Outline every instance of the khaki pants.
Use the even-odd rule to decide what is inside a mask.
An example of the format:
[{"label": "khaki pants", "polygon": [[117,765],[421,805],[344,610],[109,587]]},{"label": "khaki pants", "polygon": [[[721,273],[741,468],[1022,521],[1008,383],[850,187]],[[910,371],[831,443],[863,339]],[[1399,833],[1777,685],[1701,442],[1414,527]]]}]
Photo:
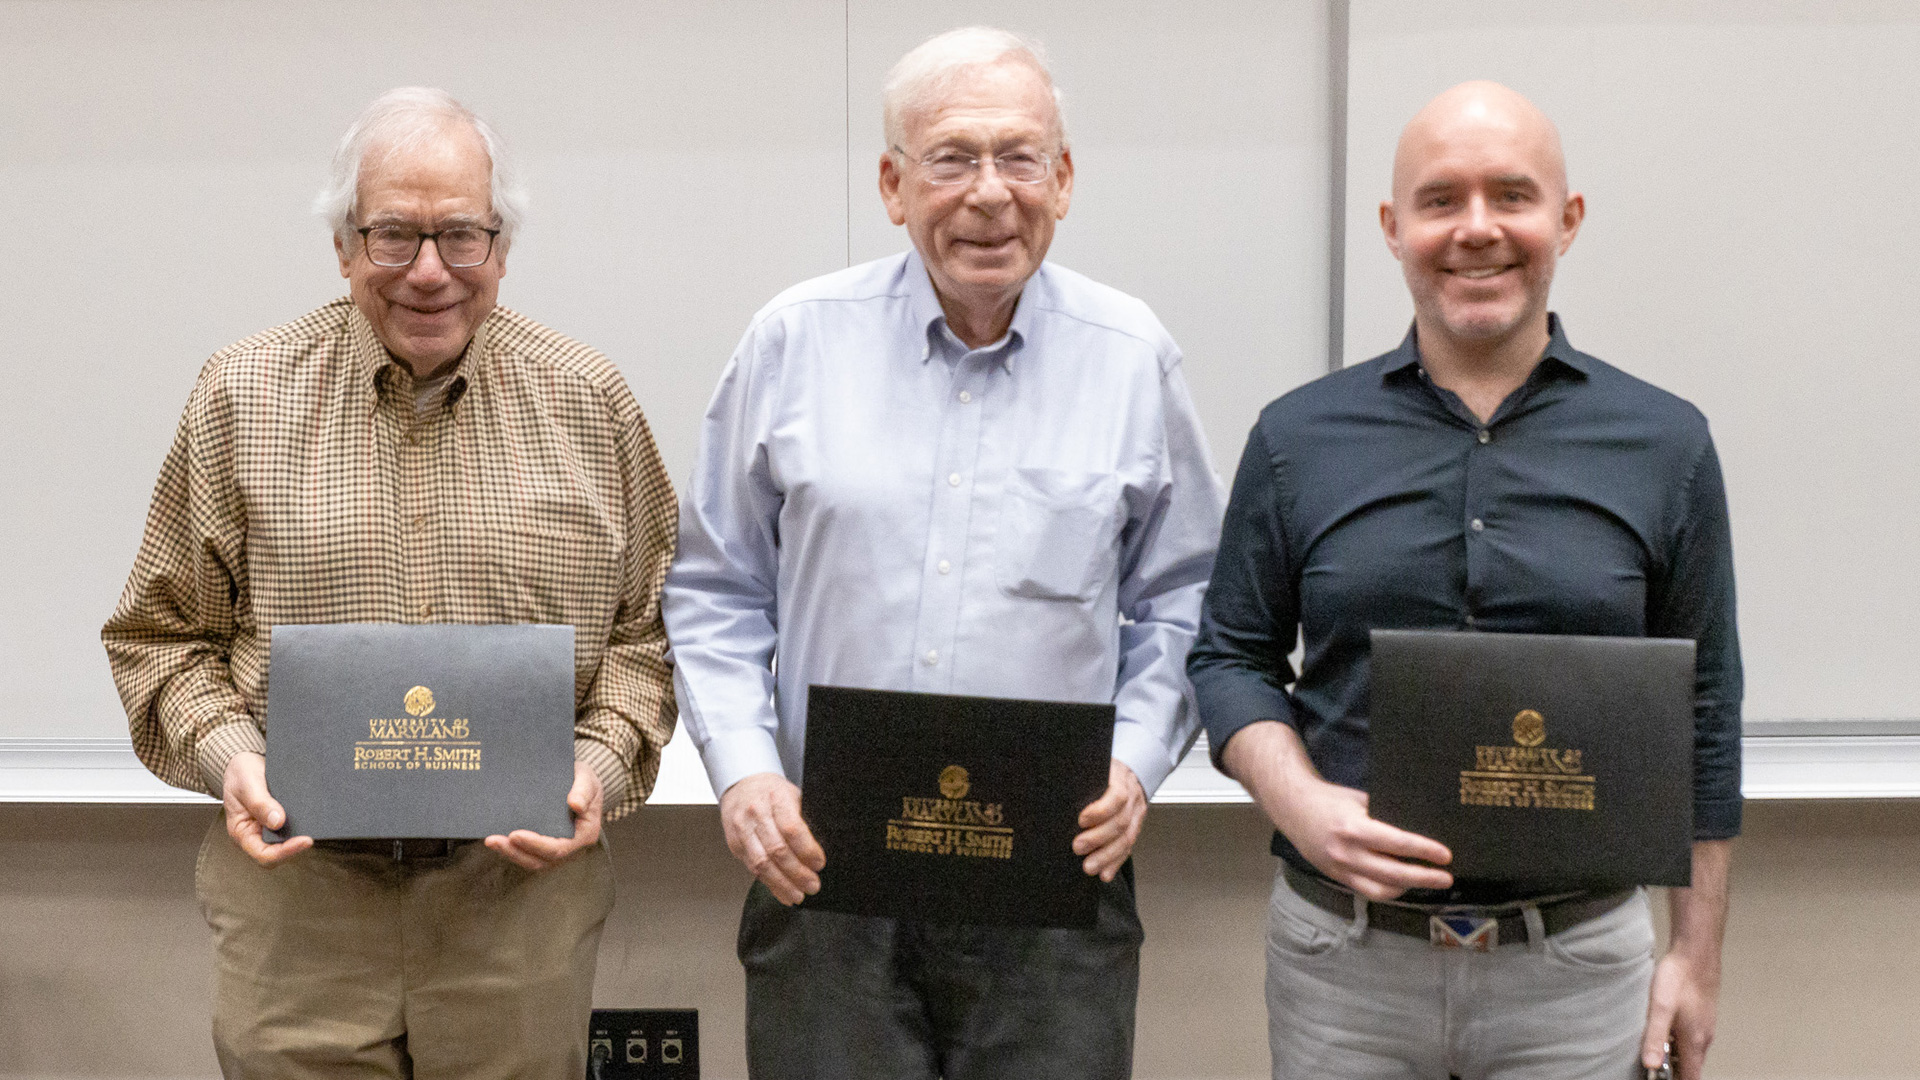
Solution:
[{"label": "khaki pants", "polygon": [[218,819],[200,849],[195,887],[216,942],[217,980],[212,1033],[224,1076],[254,1080],[306,1078],[492,1078],[576,1080],[583,1076],[596,951],[614,896],[609,856],[604,844],[542,874],[521,870],[479,844],[464,845],[445,858],[395,862],[390,857],[311,850],[269,871],[236,848]]}]

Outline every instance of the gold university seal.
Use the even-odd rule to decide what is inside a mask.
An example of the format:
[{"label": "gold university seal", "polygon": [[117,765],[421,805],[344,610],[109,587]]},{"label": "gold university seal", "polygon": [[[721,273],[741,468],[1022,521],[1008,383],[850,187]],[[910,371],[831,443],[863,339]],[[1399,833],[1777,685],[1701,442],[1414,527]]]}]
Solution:
[{"label": "gold university seal", "polygon": [[958,765],[950,765],[943,769],[938,778],[939,789],[945,798],[951,800],[963,799],[970,791],[970,779],[966,769]]},{"label": "gold university seal", "polygon": [[415,717],[425,716],[433,710],[435,703],[432,693],[429,688],[422,686],[415,686],[405,693],[404,706],[407,713]]},{"label": "gold university seal", "polygon": [[1546,733],[1544,717],[1540,712],[1532,709],[1524,709],[1515,715],[1513,723],[1513,737],[1516,744],[1526,747],[1538,746],[1545,741]]}]

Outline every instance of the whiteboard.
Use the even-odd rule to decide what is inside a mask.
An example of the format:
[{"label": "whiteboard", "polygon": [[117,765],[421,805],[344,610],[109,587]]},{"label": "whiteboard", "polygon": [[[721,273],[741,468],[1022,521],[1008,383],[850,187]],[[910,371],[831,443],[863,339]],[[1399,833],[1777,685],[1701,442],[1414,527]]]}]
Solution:
[{"label": "whiteboard", "polygon": [[[1065,91],[1078,171],[1075,202],[1055,241],[1054,259],[1148,300],[1184,347],[1190,381],[1221,470],[1230,470],[1259,406],[1327,366],[1327,19],[1320,0],[885,4],[866,0],[742,0],[728,4],[316,2],[266,5],[243,0],[0,0],[0,201],[10,212],[0,291],[9,423],[0,426],[0,743],[42,761],[95,761],[98,749],[46,740],[124,738],[126,726],[97,636],[134,560],[153,483],[197,370],[212,351],[343,295],[327,232],[307,211],[339,135],[368,100],[396,84],[442,85],[487,117],[520,153],[533,211],[509,258],[500,301],[608,353],[634,387],[677,484],[689,478],[700,414],[751,313],[788,284],[905,247],[876,195],[880,77],[902,51],[952,25],[995,22],[1042,39]],[[687,748],[676,745],[661,785],[690,797],[705,781]]]},{"label": "whiteboard", "polygon": [[1553,301],[1575,346],[1691,400],[1708,416],[1728,481],[1749,719],[1916,719],[1920,705],[1920,353],[1913,327],[1920,310],[1920,137],[1920,4],[1798,1],[1649,3],[1464,0],[1439,7],[1410,0],[1358,0],[1351,7],[1346,204],[1345,361],[1357,362],[1396,346],[1412,317],[1404,285],[1376,224],[1399,129],[1432,94],[1468,78],[1496,78],[1532,97],[1562,128],[1573,186],[1587,197],[1587,223],[1558,271]]}]

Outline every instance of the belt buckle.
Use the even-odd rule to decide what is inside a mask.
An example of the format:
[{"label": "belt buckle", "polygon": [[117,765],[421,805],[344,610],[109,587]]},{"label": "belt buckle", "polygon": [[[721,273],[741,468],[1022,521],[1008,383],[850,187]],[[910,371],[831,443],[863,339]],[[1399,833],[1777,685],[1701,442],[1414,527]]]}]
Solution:
[{"label": "belt buckle", "polygon": [[1429,941],[1434,947],[1480,952],[1492,952],[1499,945],[1498,916],[1478,916],[1457,912],[1446,912],[1429,915]]}]

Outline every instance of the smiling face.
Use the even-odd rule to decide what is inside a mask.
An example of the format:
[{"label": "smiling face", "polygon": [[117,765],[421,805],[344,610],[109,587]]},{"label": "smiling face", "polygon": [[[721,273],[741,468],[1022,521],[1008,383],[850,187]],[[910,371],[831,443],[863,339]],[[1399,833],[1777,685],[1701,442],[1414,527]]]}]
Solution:
[{"label": "smiling face", "polygon": [[1558,139],[1550,122],[1523,98],[1502,86],[1479,83],[1454,88],[1430,103],[1403,133],[1395,161],[1393,200],[1380,206],[1382,227],[1413,297],[1420,341],[1474,351],[1493,349],[1519,335],[1546,341],[1548,296],[1558,257],[1570,247],[1585,213],[1583,197],[1568,192]]},{"label": "smiling face", "polygon": [[[1057,221],[1067,214],[1074,172],[1070,153],[1057,145],[1055,103],[1046,83],[1033,68],[1014,59],[967,71],[936,103],[906,115],[903,155],[882,154],[879,185],[892,222],[905,225],[943,301],[992,322],[992,314],[1010,306],[1046,256]],[[987,159],[1021,148],[1036,150],[1055,158],[1050,176],[1038,184],[1010,184],[988,167]],[[973,181],[949,185],[929,184],[920,161],[933,152],[947,147],[982,160]]]},{"label": "smiling face", "polygon": [[[345,243],[336,237],[336,251],[354,303],[368,319],[381,343],[419,376],[429,375],[459,357],[496,302],[505,253],[497,241],[486,263],[456,270],[445,265],[434,242],[425,242],[409,267],[377,267],[367,257],[359,234]],[[457,226],[497,227],[491,204],[491,164],[483,142],[469,127],[454,124],[418,148],[395,154],[372,148],[360,173],[355,219],[358,226],[405,225],[430,233]]]}]

